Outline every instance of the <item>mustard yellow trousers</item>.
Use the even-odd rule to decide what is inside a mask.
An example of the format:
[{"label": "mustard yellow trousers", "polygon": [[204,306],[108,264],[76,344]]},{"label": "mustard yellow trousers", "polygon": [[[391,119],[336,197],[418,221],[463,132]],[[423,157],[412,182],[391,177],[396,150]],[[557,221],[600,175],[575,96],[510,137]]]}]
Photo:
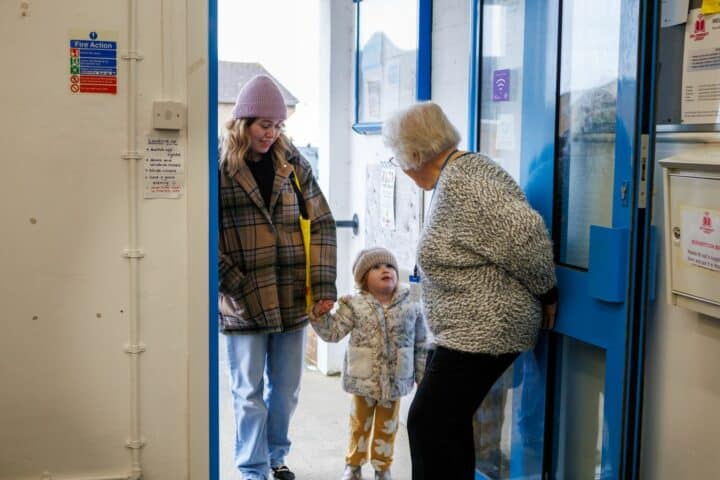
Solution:
[{"label": "mustard yellow trousers", "polygon": [[384,471],[390,468],[393,458],[395,436],[399,427],[399,409],[400,401],[381,402],[367,397],[352,395],[350,418],[350,442],[345,464],[356,466],[363,465],[369,458],[373,467],[377,471]]}]

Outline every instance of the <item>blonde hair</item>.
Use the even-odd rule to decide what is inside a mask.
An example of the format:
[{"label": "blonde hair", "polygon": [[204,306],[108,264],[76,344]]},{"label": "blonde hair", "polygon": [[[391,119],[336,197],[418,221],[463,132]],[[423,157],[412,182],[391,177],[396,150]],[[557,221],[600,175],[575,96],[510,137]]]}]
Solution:
[{"label": "blonde hair", "polygon": [[[403,170],[415,170],[425,163],[433,159],[439,154],[449,149],[457,147],[460,141],[460,134],[448,119],[440,106],[432,102],[424,102],[396,111],[385,121],[382,131],[385,146],[391,149],[396,160]],[[418,157],[413,157],[413,153],[417,153]]]},{"label": "blonde hair", "polygon": [[[232,174],[238,170],[241,164],[241,160],[244,159],[250,149],[250,144],[249,127],[258,119],[254,118],[240,118],[238,119],[232,119],[226,122],[223,134],[221,153],[221,163],[228,173]],[[286,152],[289,150],[290,140],[281,132],[269,151],[274,160],[281,161],[286,159]]]}]

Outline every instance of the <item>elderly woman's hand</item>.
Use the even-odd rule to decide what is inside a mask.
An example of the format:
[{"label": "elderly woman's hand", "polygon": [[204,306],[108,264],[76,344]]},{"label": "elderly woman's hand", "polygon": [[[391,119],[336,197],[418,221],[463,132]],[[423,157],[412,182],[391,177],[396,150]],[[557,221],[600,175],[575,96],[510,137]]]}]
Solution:
[{"label": "elderly woman's hand", "polygon": [[553,329],[555,324],[558,303],[554,302],[543,306],[543,319],[541,327],[545,329]]},{"label": "elderly woman's hand", "polygon": [[335,302],[333,300],[329,300],[319,300],[314,303],[312,310],[313,315],[317,317],[324,315],[329,312],[332,308]]}]

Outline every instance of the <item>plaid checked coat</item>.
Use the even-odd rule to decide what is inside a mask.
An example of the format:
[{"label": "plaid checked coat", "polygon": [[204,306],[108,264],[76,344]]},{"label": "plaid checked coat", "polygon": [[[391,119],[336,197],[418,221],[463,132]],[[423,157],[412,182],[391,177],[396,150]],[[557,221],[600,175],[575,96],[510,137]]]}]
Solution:
[{"label": "plaid checked coat", "polygon": [[221,332],[228,334],[275,333],[301,328],[308,323],[305,308],[305,254],[299,224],[300,208],[290,174],[294,170],[300,183],[304,200],[311,222],[311,280],[314,299],[336,299],[336,231],[335,222],[328,205],[314,178],[309,164],[294,146],[285,155],[286,161],[274,161],[275,175],[269,210],[266,206],[252,174],[244,160],[237,171],[229,172],[225,163],[219,176],[220,188],[219,316]]}]

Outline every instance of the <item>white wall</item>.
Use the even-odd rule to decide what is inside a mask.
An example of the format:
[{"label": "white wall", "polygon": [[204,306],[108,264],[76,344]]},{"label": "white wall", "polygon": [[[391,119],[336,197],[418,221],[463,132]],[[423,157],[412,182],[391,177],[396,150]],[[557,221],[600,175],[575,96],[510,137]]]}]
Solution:
[{"label": "white wall", "polygon": [[[664,245],[665,234],[660,234],[659,251],[657,299],[652,306],[648,320],[642,442],[641,478],[652,480],[682,478],[693,479],[717,478],[720,464],[717,451],[720,447],[720,417],[717,412],[720,404],[720,377],[717,373],[717,366],[720,362],[720,320],[667,304],[665,293],[667,279],[665,274]],[[654,178],[656,195],[654,199],[653,223],[662,233],[664,229],[662,168],[657,164]],[[697,146],[674,141],[657,143],[656,156],[658,160]],[[699,137],[716,143],[720,150],[720,135],[700,135]],[[664,140],[677,140],[694,136],[663,134]]]},{"label": "white wall", "polygon": [[[130,356],[123,350],[130,341],[130,261],[121,255],[129,245],[128,162],[120,157],[128,151],[128,61],[118,60],[118,95],[69,94],[69,29],[116,31],[120,55],[129,50],[128,2],[66,0],[60,8],[55,2],[4,2],[0,5],[0,47],[5,62],[0,83],[0,143],[3,153],[0,168],[0,223],[4,243],[0,255],[0,300],[3,330],[0,340],[0,480],[72,478],[129,474],[131,454],[124,444],[130,437]],[[188,103],[190,128],[179,134],[187,170],[187,193],[179,199],[143,200],[139,192],[138,246],[146,255],[138,264],[138,336],[146,351],[140,355],[139,412],[142,469],[146,479],[187,479],[191,469],[201,479],[207,470],[207,403],[207,293],[206,200],[207,63],[206,2],[138,2],[137,50],[145,57],[138,64],[137,118],[137,150],[142,152],[145,135],[151,133],[151,101],[163,98]],[[143,186],[141,159],[136,180]],[[190,455],[190,444],[198,445],[197,454]],[[25,17],[20,10],[22,3],[29,4]]]}]

